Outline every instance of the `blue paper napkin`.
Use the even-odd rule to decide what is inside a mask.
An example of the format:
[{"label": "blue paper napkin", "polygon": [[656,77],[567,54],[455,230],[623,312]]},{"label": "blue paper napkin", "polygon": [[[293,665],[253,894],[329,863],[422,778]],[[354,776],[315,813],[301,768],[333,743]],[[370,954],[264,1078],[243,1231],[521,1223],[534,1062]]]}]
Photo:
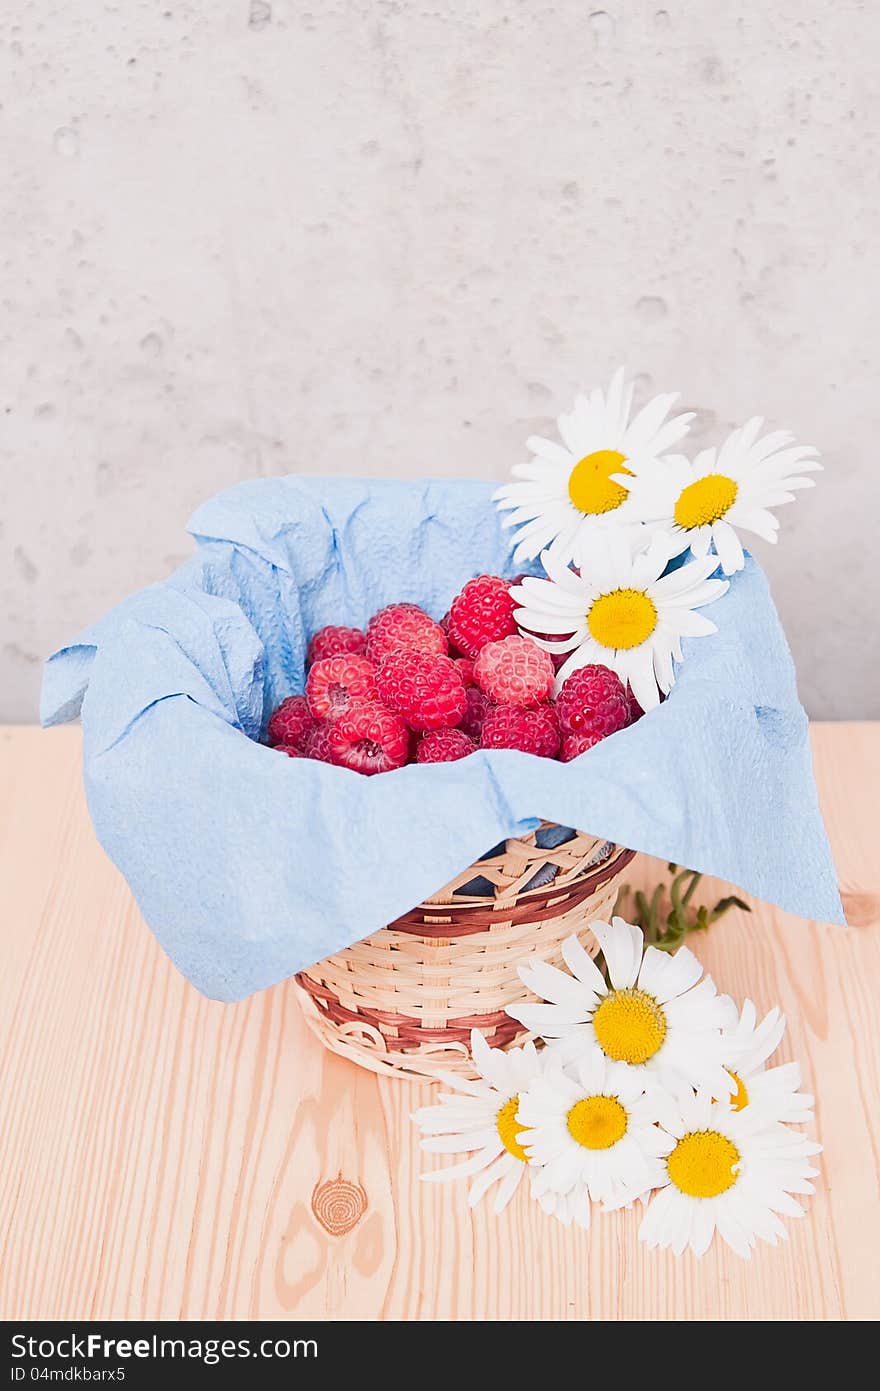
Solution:
[{"label": "blue paper napkin", "polygon": [[360,625],[390,601],[414,600],[439,619],[464,581],[480,571],[512,574],[509,539],[490,500],[493,484],[473,481],[406,482],[294,477],[241,484],[200,507],[190,523],[198,554],[167,580],[133,596],[47,661],[41,716],[47,725],[82,716],[87,798],[98,837],[126,878],[160,943],[185,976],[206,995],[231,1002],[266,987],[375,931],[434,892],[498,841],[532,830],[539,819],[553,820],[722,878],[803,917],[843,922],[835,872],[817,804],[804,713],[798,701],[791,658],[763,574],[752,558],[711,611],[719,635],[683,643],[685,657],[670,697],[660,708],[567,765],[512,751],[481,751],[457,763],[409,767],[373,778],[312,761],[288,759],[257,742],[273,705],[303,687],[303,661],[309,635],[328,622]]}]

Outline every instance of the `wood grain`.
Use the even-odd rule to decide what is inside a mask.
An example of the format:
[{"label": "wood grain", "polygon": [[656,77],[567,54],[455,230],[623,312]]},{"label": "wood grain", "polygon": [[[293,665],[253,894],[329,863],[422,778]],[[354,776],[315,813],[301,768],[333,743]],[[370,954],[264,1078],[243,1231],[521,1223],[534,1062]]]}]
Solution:
[{"label": "wood grain", "polygon": [[880,782],[880,725],[825,725],[812,730],[818,783],[852,926],[848,931],[796,920],[764,905],[725,919],[697,949],[718,982],[737,997],[747,993],[763,1008],[779,1001],[790,1019],[784,1055],[799,1057],[817,1101],[817,1129],[825,1148],[820,1192],[780,1249],[761,1248],[749,1264],[716,1246],[701,1262],[649,1253],[636,1243],[637,1214],[599,1218],[588,1238],[551,1222],[520,1192],[502,1219],[466,1207],[463,1188],[419,1184],[421,1160],[407,1115],[430,1097],[430,1086],[378,1078],[322,1051],[304,1026],[290,987],[281,986],[234,1007],[203,1000],[172,968],[145,927],[126,887],[96,843],[82,798],[79,731],[0,730],[0,1318],[315,1318],[862,1319],[879,1315],[880,1183],[880,866],[876,790]]}]

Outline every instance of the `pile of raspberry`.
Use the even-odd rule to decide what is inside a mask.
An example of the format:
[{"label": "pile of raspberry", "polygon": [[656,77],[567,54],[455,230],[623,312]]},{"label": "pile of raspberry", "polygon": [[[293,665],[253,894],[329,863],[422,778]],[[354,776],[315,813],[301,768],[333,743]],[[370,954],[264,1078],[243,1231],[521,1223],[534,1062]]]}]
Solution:
[{"label": "pile of raspberry", "polygon": [[372,616],[365,630],[330,625],[316,632],[308,646],[305,694],[288,697],[270,716],[267,742],[288,757],[320,760],[367,774],[391,771],[410,763],[434,763],[461,760],[479,749],[511,749],[569,762],[643,713],[615,673],[601,665],[586,665],[568,677],[554,698],[556,671],[553,657],[517,629],[510,581],[490,574],[468,580],[439,623],[413,603],[392,604]]}]

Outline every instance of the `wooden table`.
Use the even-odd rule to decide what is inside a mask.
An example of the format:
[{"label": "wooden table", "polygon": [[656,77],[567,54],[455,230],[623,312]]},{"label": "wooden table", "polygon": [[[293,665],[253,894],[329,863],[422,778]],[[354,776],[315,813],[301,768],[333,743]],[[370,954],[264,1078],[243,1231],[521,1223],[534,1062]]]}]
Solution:
[{"label": "wooden table", "polygon": [[[95,842],[81,790],[78,730],[0,729],[0,1318],[725,1319],[864,1319],[878,1316],[880,1121],[880,830],[876,808],[880,774],[880,724],[814,726],[817,777],[851,926],[850,931],[796,920],[758,903],[752,915],[730,914],[697,948],[719,985],[738,997],[748,993],[762,1009],[779,1001],[790,1021],[782,1056],[800,1058],[816,1103],[823,1178],[806,1220],[789,1224],[790,1241],[744,1262],[716,1244],[701,1262],[649,1252],[636,1242],[636,1213],[598,1217],[590,1234],[563,1231],[520,1192],[501,1219],[467,1208],[463,1188],[419,1184],[421,1162],[408,1114],[432,1089],[376,1077],[322,1051],[303,1024],[293,993],[283,985],[233,1007],[204,1000],[171,967],[147,930],[123,881]],[[363,1187],[366,1210],[349,1232],[332,1236],[320,1225],[312,1205],[316,1186],[341,1176]]]}]

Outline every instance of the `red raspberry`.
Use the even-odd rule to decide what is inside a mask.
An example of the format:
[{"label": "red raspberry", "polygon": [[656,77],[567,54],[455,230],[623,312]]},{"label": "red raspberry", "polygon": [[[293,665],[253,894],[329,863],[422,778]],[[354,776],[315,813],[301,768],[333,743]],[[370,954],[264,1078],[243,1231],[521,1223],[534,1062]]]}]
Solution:
[{"label": "red raspberry", "polygon": [[465,712],[466,706],[465,686],[454,661],[447,656],[404,649],[399,649],[388,654],[378,669],[376,680],[379,697],[388,708],[399,712],[415,732],[457,726]]},{"label": "red raspberry", "polygon": [[321,721],[316,723],[307,738],[304,748],[305,757],[315,760],[330,763],[334,761],[328,740],[330,726],[328,721]]},{"label": "red raspberry", "polygon": [[463,656],[474,659],[486,644],[517,633],[517,626],[512,615],[518,603],[511,597],[509,582],[497,576],[481,575],[468,581],[452,602],[448,618],[448,633],[450,642]]},{"label": "red raspberry", "polygon": [[478,741],[480,737],[484,722],[494,705],[488,696],[476,686],[466,688],[465,694],[466,700],[465,712],[459,723],[459,727],[464,733]]},{"label": "red raspberry", "polygon": [[581,733],[563,735],[559,757],[561,761],[568,762],[580,756],[601,741],[603,736],[597,734]]},{"label": "red raspberry", "polygon": [[[566,679],[556,700],[556,708],[563,736],[589,736],[594,744],[630,723],[630,708],[625,688],[616,673],[603,665],[591,664],[577,669]],[[582,752],[592,744],[585,744],[576,751]],[[570,757],[578,756],[573,752]]]},{"label": "red raspberry", "polygon": [[495,749],[516,749],[551,759],[556,756],[560,742],[558,719],[552,706],[546,705],[530,708],[507,704],[495,707],[488,715],[483,725],[480,743],[482,748]]},{"label": "red raspberry", "polygon": [[306,658],[306,668],[312,666],[316,661],[346,653],[355,654],[363,654],[366,646],[366,634],[357,628],[327,625],[316,632],[309,643]]},{"label": "red raspberry", "polygon": [[335,764],[366,774],[382,773],[401,767],[406,763],[409,751],[409,732],[402,718],[376,702],[349,706],[339,717],[330,723],[327,733],[327,742]]},{"label": "red raspberry", "polygon": [[341,714],[349,704],[376,700],[376,673],[373,664],[364,655],[344,654],[338,656],[321,659],[312,666],[306,682],[306,697],[310,711],[315,718],[333,718]]},{"label": "red raspberry", "polygon": [[419,742],[415,761],[421,764],[455,761],[465,757],[474,752],[477,747],[475,741],[456,728],[436,730],[425,734]]},{"label": "red raspberry", "polygon": [[267,731],[269,742],[274,745],[281,745],[301,750],[316,721],[309,710],[305,695],[296,695],[286,699],[274,710],[268,722]]},{"label": "red raspberry", "polygon": [[475,663],[474,674],[478,685],[495,703],[528,706],[538,705],[549,698],[555,678],[555,671],[550,655],[526,637],[511,635],[501,640],[488,643],[483,647]]},{"label": "red raspberry", "polygon": [[443,655],[448,654],[448,641],[442,627],[415,604],[394,604],[382,610],[371,618],[367,627],[366,654],[377,666],[392,651],[402,648]]},{"label": "red raspberry", "polygon": [[288,745],[280,744],[274,745],[274,751],[282,752],[291,758],[305,758],[308,756],[298,749]]},{"label": "red raspberry", "polygon": [[455,664],[461,674],[465,687],[471,687],[475,685],[474,666],[474,660],[467,658],[459,658],[455,660]]}]

